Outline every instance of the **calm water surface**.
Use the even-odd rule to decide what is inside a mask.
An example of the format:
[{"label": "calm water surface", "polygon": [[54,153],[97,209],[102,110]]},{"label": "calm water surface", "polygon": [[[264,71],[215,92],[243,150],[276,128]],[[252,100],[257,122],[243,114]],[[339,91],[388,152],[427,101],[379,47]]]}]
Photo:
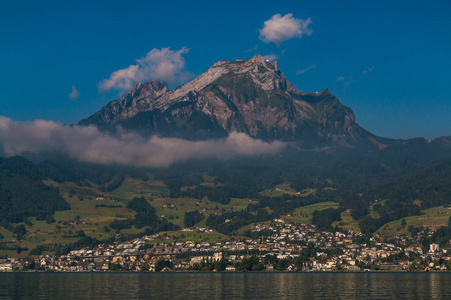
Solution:
[{"label": "calm water surface", "polygon": [[15,273],[1,273],[0,278],[0,299],[396,299],[451,299],[451,273],[445,273],[156,273]]}]

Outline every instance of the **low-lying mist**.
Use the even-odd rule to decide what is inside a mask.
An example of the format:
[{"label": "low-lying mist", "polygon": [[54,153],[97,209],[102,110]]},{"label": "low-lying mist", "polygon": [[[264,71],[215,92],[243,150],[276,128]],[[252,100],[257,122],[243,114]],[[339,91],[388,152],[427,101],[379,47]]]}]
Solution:
[{"label": "low-lying mist", "polygon": [[16,121],[0,116],[0,154],[5,156],[22,155],[28,154],[35,155],[52,152],[59,152],[84,162],[106,164],[117,164],[144,167],[167,167],[173,163],[195,158],[215,158],[226,160],[242,156],[254,156],[274,154],[285,147],[284,143],[277,141],[269,143],[260,140],[254,139],[243,133],[231,133],[227,138],[214,140],[198,141],[191,141],[175,138],[164,138],[156,136],[145,138],[136,133],[119,130],[116,135],[100,131],[96,126],[69,126],[52,121],[38,120],[27,122]]}]

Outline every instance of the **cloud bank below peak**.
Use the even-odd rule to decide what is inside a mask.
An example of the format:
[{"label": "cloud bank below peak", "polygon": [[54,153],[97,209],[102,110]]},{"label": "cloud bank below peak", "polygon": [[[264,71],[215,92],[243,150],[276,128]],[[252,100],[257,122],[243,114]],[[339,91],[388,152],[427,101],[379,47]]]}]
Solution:
[{"label": "cloud bank below peak", "polygon": [[274,154],[286,147],[284,143],[277,141],[269,143],[254,139],[243,133],[232,133],[225,139],[201,141],[190,141],[174,138],[163,138],[155,136],[148,138],[143,138],[140,134],[123,131],[116,135],[112,135],[101,131],[95,126],[67,126],[53,121],[37,120],[30,122],[19,122],[0,116],[0,152],[7,156],[30,154],[38,155],[43,153],[56,152],[63,153],[84,162],[106,164],[115,164],[146,167],[166,167],[174,163],[196,158],[215,158],[226,160],[244,156],[257,156]]},{"label": "cloud bank below peak", "polygon": [[172,50],[168,47],[159,49],[155,48],[148,52],[146,56],[136,60],[137,63],[131,65],[126,68],[115,71],[108,78],[104,79],[98,83],[98,89],[102,92],[108,91],[114,89],[123,91],[128,90],[137,82],[143,82],[154,79],[168,82],[169,84],[182,83],[192,78],[193,74],[189,72],[185,69],[185,58],[181,55],[188,53],[190,49],[183,47],[179,50]]}]

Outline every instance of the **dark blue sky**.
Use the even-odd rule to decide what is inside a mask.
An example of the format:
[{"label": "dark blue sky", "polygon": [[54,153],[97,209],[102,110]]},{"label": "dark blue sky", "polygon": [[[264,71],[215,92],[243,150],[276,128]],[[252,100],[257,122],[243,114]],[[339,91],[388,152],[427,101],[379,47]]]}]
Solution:
[{"label": "dark blue sky", "polygon": [[[34,1],[0,1],[0,115],[16,120],[50,119],[70,124],[90,115],[123,92],[118,88],[101,89],[99,84],[114,72],[135,65],[153,49],[158,52],[169,46],[172,54],[184,47],[190,49],[178,54],[182,60],[175,72],[179,81],[173,81],[172,88],[187,80],[182,74],[200,75],[218,60],[248,59],[257,53],[277,55],[280,69],[294,86],[306,92],[314,92],[329,88],[341,102],[354,110],[358,121],[364,128],[378,135],[395,138],[408,138],[420,136],[430,138],[451,134],[451,1],[433,1],[222,1]],[[303,35],[288,32],[284,37],[261,35],[264,23],[277,14],[300,25]],[[158,77],[161,72],[144,72],[140,78]],[[270,33],[281,34],[275,23],[268,23]]]}]

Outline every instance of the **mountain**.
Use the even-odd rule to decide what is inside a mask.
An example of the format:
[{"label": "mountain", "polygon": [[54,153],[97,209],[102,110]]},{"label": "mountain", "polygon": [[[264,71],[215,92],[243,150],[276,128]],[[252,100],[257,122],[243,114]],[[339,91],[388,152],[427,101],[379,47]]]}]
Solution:
[{"label": "mountain", "polygon": [[352,110],[344,105],[327,89],[319,93],[305,93],[297,89],[287,80],[277,65],[277,61],[270,62],[257,54],[249,60],[221,61],[214,64],[208,71],[191,81],[173,90],[169,90],[167,84],[155,80],[143,83],[136,83],[131,90],[119,99],[111,102],[92,116],[79,122],[79,125],[95,125],[102,129],[113,130],[118,125],[126,129],[140,132],[145,135],[155,135],[193,139],[202,139],[223,137],[234,131],[246,133],[252,137],[267,140],[297,141],[311,147],[334,145],[350,146],[357,145],[368,145],[374,147],[383,148],[389,140],[376,137],[358,125]]}]

